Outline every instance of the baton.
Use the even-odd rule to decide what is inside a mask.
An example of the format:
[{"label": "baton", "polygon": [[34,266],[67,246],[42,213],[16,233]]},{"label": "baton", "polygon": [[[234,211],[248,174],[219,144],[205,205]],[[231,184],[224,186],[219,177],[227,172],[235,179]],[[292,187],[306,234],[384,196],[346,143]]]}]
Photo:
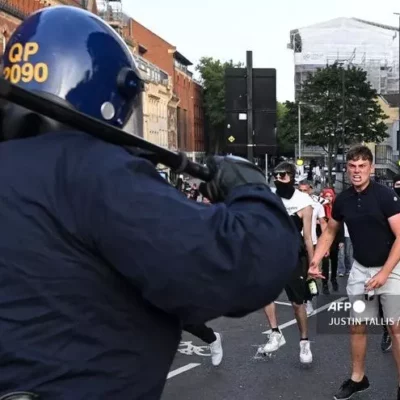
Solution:
[{"label": "baton", "polygon": [[3,78],[0,78],[0,97],[8,101],[69,126],[78,130],[86,132],[97,138],[116,145],[136,147],[147,150],[156,154],[160,163],[165,165],[178,173],[186,173],[191,176],[205,181],[211,180],[212,178],[209,168],[189,160],[184,152],[180,152],[176,153],[152,143],[134,134],[129,134],[123,130],[89,116],[67,106],[24,89],[13,84],[7,81]]}]

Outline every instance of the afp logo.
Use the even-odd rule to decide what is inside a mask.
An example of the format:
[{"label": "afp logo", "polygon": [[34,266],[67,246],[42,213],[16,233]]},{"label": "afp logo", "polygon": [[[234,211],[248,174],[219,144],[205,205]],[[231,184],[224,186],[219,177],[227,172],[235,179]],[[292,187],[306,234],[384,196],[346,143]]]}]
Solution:
[{"label": "afp logo", "polygon": [[357,300],[353,303],[349,301],[343,302],[335,302],[331,303],[327,311],[335,312],[339,312],[348,311],[352,309],[357,313],[361,313],[365,311],[366,306],[365,302],[361,300]]}]

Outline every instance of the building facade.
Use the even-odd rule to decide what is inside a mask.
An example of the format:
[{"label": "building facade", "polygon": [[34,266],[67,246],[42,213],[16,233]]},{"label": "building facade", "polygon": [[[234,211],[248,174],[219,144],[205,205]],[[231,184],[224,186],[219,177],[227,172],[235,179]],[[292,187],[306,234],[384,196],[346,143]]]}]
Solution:
[{"label": "building facade", "polygon": [[397,106],[397,95],[382,95],[377,99],[383,111],[388,117],[384,122],[386,123],[388,136],[382,143],[376,144],[372,143],[369,145],[375,157],[375,176],[382,181],[391,182],[394,175],[399,173],[399,164],[398,166],[400,144],[398,131],[399,129],[399,110]]},{"label": "building facade", "polygon": [[[170,150],[175,151],[180,149],[178,141],[178,106],[180,103],[180,99],[176,94],[174,89],[173,70],[174,55],[176,48],[172,45],[133,19],[130,19],[129,32],[137,43],[135,51],[143,62],[153,66],[157,66],[162,73],[161,85],[167,85],[168,89],[168,101],[165,108],[162,111],[162,115],[166,109],[167,146]],[[150,99],[146,94],[155,93],[164,94],[166,91],[155,88],[148,88],[144,99],[146,106],[145,119],[152,121],[157,121],[157,117],[153,114],[152,110],[157,110],[157,107],[150,105],[156,101],[153,95]],[[153,132],[154,124],[147,124],[148,136],[154,139],[158,137]]]},{"label": "building facade", "polygon": [[143,93],[143,134],[145,139],[165,148],[170,148],[170,144],[169,131],[172,129],[169,120],[169,108],[172,97],[173,97],[172,82],[167,73],[137,54],[133,54],[145,84],[145,89]]},{"label": "building facade", "polygon": [[318,69],[334,63],[352,64],[361,68],[367,72],[368,79],[379,94],[389,94],[398,93],[399,83],[399,39],[398,28],[353,18],[337,18],[332,20],[299,29],[295,29],[290,32],[290,42],[287,47],[293,51],[295,72],[295,98],[301,89],[301,85],[307,78],[309,73],[313,73]]},{"label": "building facade", "polygon": [[167,121],[168,139],[169,149],[184,151],[194,160],[198,160],[203,154],[204,150],[204,124],[202,100],[202,86],[193,80],[192,72],[187,68],[193,64],[188,60],[172,45],[136,21],[132,19],[132,35],[138,43],[138,52],[139,56],[157,66],[168,75],[169,80],[172,81],[173,93],[169,101],[167,108]]},{"label": "building facade", "polygon": [[[19,23],[31,13],[43,7],[66,4],[87,9],[99,15],[122,36],[134,57],[145,83],[145,89],[143,95],[143,132],[144,138],[160,146],[187,152],[192,159],[196,160],[204,154],[204,124],[202,100],[202,86],[193,79],[192,72],[187,68],[192,64],[172,45],[136,21],[122,13],[122,0],[0,0],[0,55],[8,39]],[[125,131],[133,133],[132,123],[128,123]]]},{"label": "building facade", "polygon": [[138,54],[167,73],[171,78],[173,75],[173,70],[174,54],[176,50],[176,47],[166,41],[135,20],[131,19],[132,29],[132,35],[138,43]]},{"label": "building facade", "polygon": [[205,139],[204,111],[203,98],[203,87],[197,81],[193,80],[192,83],[193,112],[193,117],[192,121],[193,127],[193,134],[194,138],[193,145],[193,151],[197,160],[204,156],[204,150],[206,146]]},{"label": "building facade", "polygon": [[[387,126],[388,139],[384,142],[379,144],[368,144],[374,154],[376,166],[376,175],[389,182],[395,173],[398,173],[399,147],[398,143],[399,117],[397,105],[399,89],[399,28],[380,24],[355,18],[337,18],[332,20],[299,29],[295,29],[290,32],[290,42],[287,47],[293,51],[294,69],[294,86],[295,98],[297,99],[302,87],[303,82],[312,74],[328,65],[338,63],[344,65],[353,65],[366,71],[368,80],[379,95],[378,102],[385,113],[389,117],[385,122]],[[321,149],[316,145],[302,148],[302,158],[318,158],[321,154]],[[338,158],[336,162],[342,164],[342,160]]]}]

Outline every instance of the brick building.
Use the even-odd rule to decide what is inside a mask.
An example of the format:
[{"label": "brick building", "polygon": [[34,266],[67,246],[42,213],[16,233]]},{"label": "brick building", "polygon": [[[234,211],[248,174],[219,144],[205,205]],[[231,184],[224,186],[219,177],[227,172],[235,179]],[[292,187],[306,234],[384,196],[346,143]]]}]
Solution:
[{"label": "brick building", "polygon": [[205,149],[205,135],[204,116],[203,93],[203,87],[197,82],[193,79],[191,89],[192,93],[193,105],[193,117],[192,121],[193,125],[193,137],[194,135],[193,151],[196,153],[203,153]]},{"label": "brick building", "polygon": [[193,78],[188,66],[192,65],[175,47],[133,19],[123,16],[119,8],[115,9],[109,8],[106,0],[99,1],[99,9],[95,0],[0,0],[0,56],[9,37],[22,20],[32,13],[40,8],[57,5],[70,5],[83,8],[100,15],[104,19],[122,35],[137,61],[143,77],[146,82],[146,89],[144,95],[144,133],[146,138],[174,150],[178,149],[187,152],[192,159],[198,159],[204,150],[204,129],[202,99],[202,88]]},{"label": "brick building", "polygon": [[10,36],[19,24],[30,14],[42,8],[50,6],[61,5],[69,5],[87,9],[97,14],[97,7],[96,0],[0,0],[0,55],[3,54],[4,48],[7,41]]},{"label": "brick building", "polygon": [[[199,159],[204,151],[204,125],[202,99],[202,87],[193,79],[192,72],[187,69],[193,64],[188,60],[172,45],[136,21],[132,19],[131,33],[137,44],[137,50],[139,55],[157,66],[164,71],[172,78],[174,95],[169,102],[168,121],[170,121],[169,129],[169,144],[175,147],[174,142],[178,149],[187,152],[192,159]],[[176,139],[170,136],[174,134],[170,124],[176,124]]]}]

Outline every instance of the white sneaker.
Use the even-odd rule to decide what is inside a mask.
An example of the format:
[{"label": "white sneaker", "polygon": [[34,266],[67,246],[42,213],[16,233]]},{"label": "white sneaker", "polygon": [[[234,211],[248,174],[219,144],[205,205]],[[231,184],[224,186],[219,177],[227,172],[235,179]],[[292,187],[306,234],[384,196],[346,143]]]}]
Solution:
[{"label": "white sneaker", "polygon": [[314,311],[313,305],[311,301],[307,301],[306,306],[306,310],[307,316],[310,316]]},{"label": "white sneaker", "polygon": [[300,361],[301,363],[306,364],[312,363],[313,359],[312,353],[310,347],[310,342],[307,340],[303,340],[301,341],[300,342]]},{"label": "white sneaker", "polygon": [[284,338],[283,334],[275,331],[274,331],[270,334],[268,342],[265,345],[265,346],[260,349],[260,352],[267,353],[275,352],[276,351],[282,346],[286,344],[285,338]]},{"label": "white sneaker", "polygon": [[210,344],[211,356],[212,363],[214,366],[218,366],[221,362],[223,357],[223,353],[221,337],[220,334],[215,332],[215,335],[217,339],[212,343]]}]

